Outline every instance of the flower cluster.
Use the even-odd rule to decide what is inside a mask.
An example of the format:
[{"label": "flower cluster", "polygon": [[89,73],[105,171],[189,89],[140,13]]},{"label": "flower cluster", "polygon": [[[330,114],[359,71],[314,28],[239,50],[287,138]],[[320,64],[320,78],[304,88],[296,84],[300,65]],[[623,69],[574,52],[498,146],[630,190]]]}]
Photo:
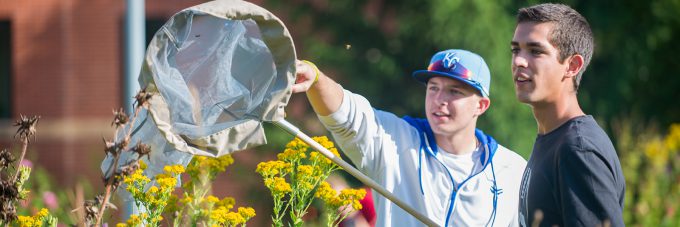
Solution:
[{"label": "flower cluster", "polygon": [[[211,188],[211,185],[217,174],[225,171],[227,166],[231,165],[234,161],[230,155],[226,155],[218,158],[214,158],[201,156],[195,156],[187,166],[186,173],[190,176],[182,185],[183,192],[181,196],[177,196],[171,195],[167,202],[164,213],[171,214],[173,226],[229,226],[244,225],[250,219],[255,216],[255,212],[253,208],[247,207],[239,207],[236,212],[231,210],[235,208],[235,202],[234,198],[228,197],[221,199],[208,194]],[[163,171],[178,173],[178,166],[166,166]]]},{"label": "flower cluster", "polygon": [[363,208],[360,202],[366,195],[366,191],[363,189],[343,189],[339,193],[331,187],[329,183],[323,181],[315,193],[315,197],[321,199],[326,205],[327,222],[328,226],[336,226],[350,214],[352,209],[355,210],[359,210]]},{"label": "flower cluster", "polygon": [[147,212],[141,213],[140,216],[131,217],[128,224],[131,226],[136,226],[136,218],[140,219],[142,225],[156,226],[163,218],[161,215],[167,205],[179,177],[184,171],[184,167],[180,165],[164,166],[164,173],[159,174],[154,177],[155,184],[150,184],[151,180],[144,175],[145,166],[142,160],[139,168],[133,174],[124,177],[124,181],[127,185],[127,189],[135,200],[136,206],[146,208]]},{"label": "flower cluster", "polygon": [[206,175],[208,176],[208,180],[212,181],[218,173],[224,172],[229,165],[233,164],[234,161],[231,155],[226,155],[216,158],[207,157],[203,156],[195,156],[187,167],[187,172],[192,179],[199,179],[199,176]]},{"label": "flower cluster", "polygon": [[622,170],[626,183],[625,201],[627,205],[624,209],[624,221],[627,225],[640,226],[676,226],[680,221],[680,203],[676,203],[680,200],[680,124],[676,123],[671,125],[665,135],[660,135],[655,128],[638,128],[629,123],[624,122],[619,127],[617,133],[617,151],[620,157]]},{"label": "flower cluster", "polygon": [[46,208],[42,208],[38,213],[33,216],[18,216],[17,223],[18,221],[19,226],[24,227],[35,227],[48,226],[52,227],[52,226],[56,227],[57,225],[57,219],[49,214],[49,212]]},{"label": "flower cluster", "polygon": [[[275,226],[284,226],[283,219],[285,213],[288,212],[293,226],[301,226],[303,221],[302,219],[314,198],[314,192],[321,182],[323,182],[331,173],[339,168],[338,166],[319,152],[312,149],[303,141],[298,138],[296,138],[287,144],[283,152],[277,155],[278,160],[263,162],[257,165],[256,172],[262,176],[265,185],[270,191],[274,201],[274,206],[272,219]],[[334,155],[339,156],[338,152],[333,143],[326,136],[314,137],[313,140],[320,144]]]},{"label": "flower cluster", "polygon": [[210,214],[210,218],[211,222],[208,224],[211,226],[231,226],[244,225],[250,219],[256,215],[254,209],[249,207],[245,208],[241,207],[237,209],[237,212],[230,211],[230,209],[223,206],[219,206],[219,207],[213,210]]}]

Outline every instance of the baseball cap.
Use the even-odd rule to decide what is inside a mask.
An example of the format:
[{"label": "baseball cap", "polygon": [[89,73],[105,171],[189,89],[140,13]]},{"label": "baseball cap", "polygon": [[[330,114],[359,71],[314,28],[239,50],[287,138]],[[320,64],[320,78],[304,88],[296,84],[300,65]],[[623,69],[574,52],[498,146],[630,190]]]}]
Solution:
[{"label": "baseball cap", "polygon": [[431,59],[427,70],[420,70],[413,72],[412,76],[417,80],[426,84],[430,78],[438,76],[455,79],[463,82],[475,88],[481,93],[483,97],[489,97],[489,89],[491,80],[489,68],[482,57],[469,51],[457,49],[451,49],[436,53]]}]

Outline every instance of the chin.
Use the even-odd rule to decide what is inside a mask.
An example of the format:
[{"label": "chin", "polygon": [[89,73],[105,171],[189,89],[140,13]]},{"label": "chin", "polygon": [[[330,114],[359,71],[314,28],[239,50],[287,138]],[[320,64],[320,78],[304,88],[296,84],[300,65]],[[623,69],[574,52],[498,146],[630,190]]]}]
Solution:
[{"label": "chin", "polygon": [[533,101],[530,94],[524,93],[517,93],[516,91],[516,97],[519,102],[527,104],[533,103]]}]

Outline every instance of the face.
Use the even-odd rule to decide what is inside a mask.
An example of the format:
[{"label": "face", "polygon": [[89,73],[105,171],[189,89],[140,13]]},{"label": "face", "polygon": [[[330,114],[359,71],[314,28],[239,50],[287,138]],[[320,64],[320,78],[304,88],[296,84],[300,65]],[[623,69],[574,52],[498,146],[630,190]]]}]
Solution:
[{"label": "face", "polygon": [[435,134],[442,135],[448,135],[453,134],[470,127],[474,128],[476,125],[476,118],[480,115],[488,108],[490,102],[488,98],[484,98],[479,95],[476,89],[464,83],[457,80],[444,77],[433,77],[427,82],[426,101],[426,113],[429,123]]},{"label": "face", "polygon": [[516,94],[518,101],[532,105],[537,105],[541,103],[551,103],[560,98],[561,94],[572,85],[568,76],[568,59],[561,63],[559,61],[559,51],[548,41],[549,35],[554,25],[550,23],[544,23],[524,22],[517,25],[511,44],[512,56],[512,70]]}]

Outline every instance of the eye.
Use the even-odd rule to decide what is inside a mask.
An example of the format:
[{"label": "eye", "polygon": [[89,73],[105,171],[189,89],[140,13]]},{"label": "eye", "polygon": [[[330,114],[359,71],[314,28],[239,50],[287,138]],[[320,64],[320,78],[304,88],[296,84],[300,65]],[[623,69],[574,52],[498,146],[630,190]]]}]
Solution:
[{"label": "eye", "polygon": [[511,49],[511,53],[514,54],[518,54],[520,50],[518,47],[512,47]]},{"label": "eye", "polygon": [[435,92],[439,90],[439,88],[435,86],[428,86],[427,89],[428,91],[432,91]]},{"label": "eye", "polygon": [[545,52],[539,49],[532,49],[531,52],[532,55],[540,55],[544,53]]},{"label": "eye", "polygon": [[448,91],[450,94],[457,95],[464,94],[458,89],[449,89]]}]

